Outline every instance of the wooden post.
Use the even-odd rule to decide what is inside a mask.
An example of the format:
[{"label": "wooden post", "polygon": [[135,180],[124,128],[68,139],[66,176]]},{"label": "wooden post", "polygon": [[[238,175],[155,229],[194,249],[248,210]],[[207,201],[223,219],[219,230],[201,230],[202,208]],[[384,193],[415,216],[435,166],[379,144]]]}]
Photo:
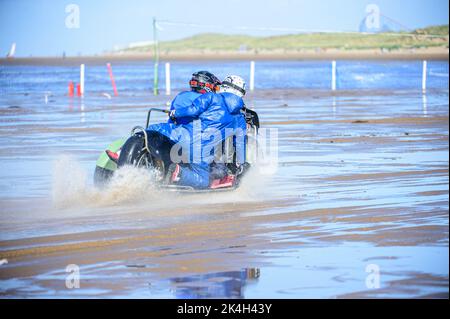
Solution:
[{"label": "wooden post", "polygon": [[85,87],[84,83],[85,75],[85,66],[86,65],[82,64],[80,66],[80,93],[81,97],[83,97],[85,92]]},{"label": "wooden post", "polygon": [[157,31],[156,18],[153,18],[153,31],[154,51],[154,83],[153,87],[154,95],[158,95],[158,82],[159,84],[158,78],[158,74],[159,54],[159,46],[157,36]]},{"label": "wooden post", "polygon": [[423,61],[422,76],[422,93],[426,93],[426,89],[427,75],[427,61],[425,60]]},{"label": "wooden post", "polygon": [[166,91],[166,95],[170,95],[171,93],[171,87],[170,70],[170,64],[168,61],[165,65],[165,75]]},{"label": "wooden post", "polygon": [[332,63],[332,70],[331,83],[331,87],[332,91],[335,91],[336,89],[336,61],[333,60]]},{"label": "wooden post", "polygon": [[254,84],[255,68],[255,63],[256,62],[252,61],[250,63],[250,91],[254,91]]}]

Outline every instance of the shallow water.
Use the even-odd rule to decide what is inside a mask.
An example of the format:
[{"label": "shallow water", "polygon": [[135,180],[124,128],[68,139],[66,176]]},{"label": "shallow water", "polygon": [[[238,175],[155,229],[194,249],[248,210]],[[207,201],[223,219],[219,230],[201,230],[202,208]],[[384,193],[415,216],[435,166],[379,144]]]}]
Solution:
[{"label": "shallow water", "polygon": [[[59,85],[53,85],[47,105],[41,93],[33,92],[28,95],[11,92],[0,95],[0,258],[8,261],[0,267],[0,294],[5,297],[93,297],[182,298],[215,297],[244,298],[448,297],[448,89],[437,87],[430,89],[425,98],[405,81],[392,90],[342,90],[333,95],[324,90],[287,89],[258,90],[246,98],[248,105],[258,111],[263,127],[278,129],[278,168],[273,174],[260,175],[256,169],[236,192],[215,194],[178,194],[161,192],[152,183],[151,175],[131,169],[124,171],[107,190],[100,191],[91,184],[96,157],[112,140],[127,135],[134,125],[144,125],[147,108],[165,106],[172,96],[151,96],[147,91],[127,92],[113,100],[101,95],[101,88],[82,99],[57,94]],[[66,289],[65,283],[69,263],[80,266],[80,289]],[[368,282],[373,269],[379,269],[379,288]],[[448,63],[439,64],[447,75],[442,81],[448,83]],[[133,73],[135,69],[132,64],[122,66]]]},{"label": "shallow water", "polygon": [[[402,90],[421,89],[422,81],[422,61],[337,61],[337,88],[344,90],[357,90],[364,89],[377,90],[381,89],[396,90]],[[56,64],[43,67],[39,65],[0,65],[0,92],[10,94],[42,94],[46,92],[59,95],[67,92],[69,81],[79,83],[79,65],[60,65]],[[255,69],[255,88],[260,89],[331,89],[331,62],[325,61],[257,61]],[[241,61],[171,61],[171,87],[175,90],[184,90],[193,72],[206,69],[214,73],[221,79],[230,74],[238,74],[248,81],[250,68],[249,62]],[[130,61],[118,61],[113,64],[113,71],[118,90],[121,95],[135,96],[151,90],[153,83],[153,63],[150,58],[148,62]],[[86,92],[98,94],[106,92],[112,95],[112,91],[108,72],[105,64],[93,62],[87,62],[86,67]],[[427,78],[427,87],[431,89],[444,89],[448,88],[449,67],[447,61],[428,61]],[[165,74],[164,67],[160,67],[159,76],[162,92],[165,92]]]}]

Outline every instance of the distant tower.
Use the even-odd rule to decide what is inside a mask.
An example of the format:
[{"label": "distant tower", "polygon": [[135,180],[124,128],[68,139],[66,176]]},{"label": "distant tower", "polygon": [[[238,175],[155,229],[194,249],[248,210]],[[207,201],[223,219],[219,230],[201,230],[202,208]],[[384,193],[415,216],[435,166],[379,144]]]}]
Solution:
[{"label": "distant tower", "polygon": [[15,54],[16,47],[16,43],[12,43],[11,49],[10,50],[7,55],[7,58],[13,58]]}]

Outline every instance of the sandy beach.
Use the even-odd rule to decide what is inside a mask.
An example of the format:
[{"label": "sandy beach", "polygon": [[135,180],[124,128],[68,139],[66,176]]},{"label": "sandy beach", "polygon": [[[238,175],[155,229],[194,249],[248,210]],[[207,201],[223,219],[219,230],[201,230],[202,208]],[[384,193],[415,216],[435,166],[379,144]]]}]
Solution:
[{"label": "sandy beach", "polygon": [[[313,61],[316,60],[415,60],[436,60],[444,61],[449,59],[449,52],[448,48],[436,47],[432,48],[404,49],[400,49],[388,51],[384,51],[377,49],[351,50],[346,50],[330,49],[318,51],[314,50],[292,51],[287,50],[271,51],[261,51],[256,54],[252,52],[205,51],[194,51],[172,52],[169,53],[161,52],[160,57],[163,61],[244,61],[250,60],[263,61],[282,60],[280,61],[299,60]],[[0,65],[31,65],[35,64],[50,65],[76,65],[81,63],[100,64],[111,62],[148,61],[153,59],[153,52],[143,53],[105,54],[94,56],[69,56],[64,58],[60,57],[32,57],[0,58]]]},{"label": "sandy beach", "polygon": [[[354,313],[347,300],[364,299],[364,310],[372,310],[374,301],[379,313],[394,303],[384,299],[412,301],[416,306],[399,306],[416,314],[422,305],[428,311],[449,298],[449,1],[398,0],[392,1],[341,0],[307,1],[228,1],[204,5],[182,0],[152,1],[0,1],[0,168],[0,303],[10,304],[15,311],[25,302],[44,307],[74,302],[131,299],[149,299],[142,304],[150,315],[213,317],[227,314],[231,316],[289,317],[306,314],[305,305],[316,310],[329,299],[340,299],[327,309],[335,313],[339,305]],[[416,299],[433,299],[431,307]]]},{"label": "sandy beach", "polygon": [[[260,113],[262,127],[277,128],[279,135],[279,163],[276,173],[263,175],[256,168],[237,192],[208,195],[163,193],[133,170],[124,172],[107,191],[101,192],[92,185],[91,176],[97,155],[113,136],[124,134],[140,119],[144,120],[147,107],[165,104],[170,97],[138,97],[104,101],[99,97],[86,98],[83,111],[75,100],[71,109],[65,105],[67,97],[57,97],[51,110],[29,108],[26,103],[15,108],[2,105],[0,116],[0,156],[9,180],[1,185],[3,191],[0,208],[0,260],[8,260],[0,268],[0,296],[4,298],[28,297],[104,297],[175,298],[219,297],[238,298],[374,298],[448,297],[448,91],[430,93],[425,105],[420,93],[410,91],[345,91],[333,93],[322,90],[258,90],[246,97],[248,104]],[[67,264],[80,266],[80,289],[66,289]],[[366,283],[369,264],[380,268],[381,287],[372,290]],[[28,195],[18,195],[22,184],[27,184]],[[21,140],[20,147],[11,141]],[[24,169],[33,162],[31,170]]]}]

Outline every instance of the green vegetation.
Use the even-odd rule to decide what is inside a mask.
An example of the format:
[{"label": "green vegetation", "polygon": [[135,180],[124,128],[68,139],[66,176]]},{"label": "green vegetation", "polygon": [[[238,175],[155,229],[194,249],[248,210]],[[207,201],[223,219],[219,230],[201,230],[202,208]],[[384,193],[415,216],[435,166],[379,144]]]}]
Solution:
[{"label": "green vegetation", "polygon": [[449,25],[440,25],[436,26],[432,26],[422,29],[417,29],[412,33],[419,34],[437,35],[448,36],[449,34]]},{"label": "green vegetation", "polygon": [[[242,35],[229,35],[209,33],[197,35],[180,40],[163,42],[160,43],[160,49],[162,53],[167,53],[185,51],[198,52],[213,51],[236,52],[240,51],[244,52],[271,51],[293,51],[331,49],[350,50],[373,49],[385,49],[389,50],[418,48],[439,47],[444,47],[448,48],[448,43],[449,25],[443,25],[441,26],[432,26],[427,28],[414,30],[412,33],[381,33],[376,34],[340,33],[322,33],[300,34],[284,35],[268,37],[258,37]],[[124,52],[146,52],[152,50],[152,45],[129,49]]]}]

